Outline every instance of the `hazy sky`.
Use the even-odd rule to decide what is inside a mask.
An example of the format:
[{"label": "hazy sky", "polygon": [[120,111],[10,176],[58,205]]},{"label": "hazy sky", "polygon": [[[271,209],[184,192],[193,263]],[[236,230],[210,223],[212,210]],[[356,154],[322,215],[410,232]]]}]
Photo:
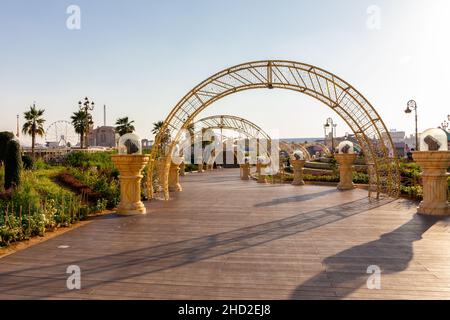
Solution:
[{"label": "hazy sky", "polygon": [[[340,76],[362,92],[380,113],[387,126],[412,133],[414,129],[413,119],[403,113],[409,99],[416,99],[419,106],[419,130],[438,126],[450,112],[447,95],[450,91],[449,33],[450,29],[450,0],[392,0],[368,1],[356,0],[274,1],[250,0],[206,1],[70,0],[0,0],[0,130],[15,130],[16,115],[24,112],[33,101],[46,110],[46,126],[57,120],[68,120],[77,107],[77,102],[85,96],[92,98],[98,106],[93,115],[97,125],[103,124],[103,103],[108,107],[108,125],[124,114],[136,121],[137,133],[150,139],[152,123],[165,118],[173,107],[189,90],[209,76],[227,67],[248,61],[270,59],[287,59],[316,65]],[[338,135],[348,131],[343,122],[327,107],[304,95],[286,90],[255,90],[229,96],[210,106],[202,115],[231,114],[244,117],[269,130],[278,129],[281,137],[322,136],[325,119],[331,115],[338,123]],[[71,30],[66,27],[67,7],[73,4],[81,8],[81,30]],[[374,12],[371,8],[380,8],[380,20]]]}]

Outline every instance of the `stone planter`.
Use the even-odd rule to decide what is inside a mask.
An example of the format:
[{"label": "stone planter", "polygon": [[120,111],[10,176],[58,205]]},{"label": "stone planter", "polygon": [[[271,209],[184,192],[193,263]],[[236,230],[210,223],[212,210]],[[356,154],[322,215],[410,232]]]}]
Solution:
[{"label": "stone planter", "polygon": [[169,174],[169,191],[173,192],[178,191],[178,192],[183,190],[179,182],[179,176],[180,170],[179,165],[175,164],[176,163],[171,163]]},{"label": "stone planter", "polygon": [[348,153],[343,153],[339,154],[336,154],[335,157],[338,163],[339,163],[340,181],[337,188],[340,190],[350,190],[355,188],[355,185],[353,183],[353,164],[356,158],[356,154]]},{"label": "stone planter", "polygon": [[291,160],[291,163],[293,167],[294,175],[292,185],[305,185],[305,183],[303,179],[303,169],[306,162],[305,160]]},{"label": "stone planter", "polygon": [[245,163],[240,165],[240,176],[241,180],[249,180],[250,174],[250,165],[249,163]]},{"label": "stone planter", "polygon": [[449,175],[446,170],[450,165],[450,151],[420,151],[416,152],[413,152],[413,158],[422,169],[423,191],[423,199],[418,208],[418,213],[425,215],[450,215],[450,205],[448,201],[448,191],[447,178]]},{"label": "stone planter", "polygon": [[140,214],[146,214],[146,209],[141,200],[141,187],[142,171],[149,160],[149,157],[144,155],[112,155],[112,161],[120,173],[119,179],[120,183],[120,202],[116,213],[127,215]]}]

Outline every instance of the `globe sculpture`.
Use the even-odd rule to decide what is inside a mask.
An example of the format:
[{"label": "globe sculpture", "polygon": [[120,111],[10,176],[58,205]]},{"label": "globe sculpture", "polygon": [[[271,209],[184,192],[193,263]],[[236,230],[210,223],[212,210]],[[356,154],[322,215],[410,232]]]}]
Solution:
[{"label": "globe sculpture", "polygon": [[353,164],[356,158],[356,154],[354,152],[354,146],[352,142],[346,140],[341,142],[338,146],[338,152],[335,156],[336,160],[339,164],[340,181],[338,185],[338,190],[350,190],[355,188],[353,181]]},{"label": "globe sculpture", "polygon": [[118,153],[121,155],[129,155],[142,154],[142,148],[140,139],[137,135],[132,133],[128,133],[120,137],[118,145]]},{"label": "globe sculpture", "polygon": [[416,162],[422,169],[423,195],[423,199],[418,208],[418,213],[425,215],[450,215],[450,205],[448,201],[448,188],[447,179],[449,175],[446,170],[450,165],[450,152],[448,149],[448,139],[446,131],[439,129],[429,129],[420,134],[420,151],[413,152],[413,157]]},{"label": "globe sculpture", "polygon": [[293,158],[291,161],[293,168],[293,176],[294,174],[292,185],[298,185],[296,186],[305,185],[305,183],[303,179],[303,172],[304,166],[306,162],[305,160],[305,156],[301,150],[297,150],[293,152]]},{"label": "globe sculpture", "polygon": [[120,137],[118,144],[118,154],[112,156],[112,161],[119,171],[120,175],[119,175],[121,198],[117,209],[117,213],[126,215],[137,214],[146,214],[146,209],[141,200],[141,189],[142,171],[149,160],[149,156],[142,155],[141,143],[140,139],[137,135],[129,133]]}]

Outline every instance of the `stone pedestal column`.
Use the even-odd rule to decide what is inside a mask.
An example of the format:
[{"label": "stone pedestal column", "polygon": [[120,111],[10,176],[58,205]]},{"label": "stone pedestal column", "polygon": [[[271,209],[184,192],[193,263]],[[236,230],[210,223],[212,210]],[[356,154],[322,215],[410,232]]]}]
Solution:
[{"label": "stone pedestal column", "polygon": [[144,155],[113,155],[112,160],[114,164],[119,171],[120,191],[120,202],[116,213],[128,215],[137,214],[146,214],[146,209],[141,200],[141,185],[140,185],[142,177],[143,177],[141,173],[145,166],[149,162],[149,157]]},{"label": "stone pedestal column", "polygon": [[162,187],[164,175],[165,166],[165,162],[166,158],[164,157],[162,157],[158,159],[156,163],[157,172],[157,176],[160,184],[160,187]]},{"label": "stone pedestal column", "polygon": [[171,163],[169,174],[169,191],[173,192],[178,191],[182,191],[182,188],[179,182],[179,171],[180,173],[179,165],[175,164],[176,163]]},{"label": "stone pedestal column", "polygon": [[344,153],[334,155],[336,159],[339,164],[340,178],[340,182],[337,188],[340,190],[350,190],[355,188],[353,181],[353,164],[356,158],[356,154]]},{"label": "stone pedestal column", "polygon": [[250,165],[249,163],[245,163],[240,165],[240,176],[241,180],[249,180],[250,172]]},{"label": "stone pedestal column", "polygon": [[291,163],[293,167],[294,174],[294,178],[292,184],[293,185],[305,185],[305,183],[303,179],[303,169],[306,161],[304,160],[291,160]]},{"label": "stone pedestal column", "polygon": [[180,176],[185,176],[185,163],[183,160],[180,165]]},{"label": "stone pedestal column", "polygon": [[446,170],[450,165],[450,151],[419,151],[417,152],[413,152],[413,157],[417,164],[422,168],[423,192],[423,199],[418,208],[418,213],[426,215],[450,215],[450,205],[448,201],[448,189],[447,178],[449,175]]},{"label": "stone pedestal column", "polygon": [[204,162],[198,164],[198,173],[203,173],[204,172],[204,168],[203,163]]},{"label": "stone pedestal column", "polygon": [[267,166],[269,165],[261,164],[257,164],[257,170],[259,165],[259,170],[257,183],[267,183],[267,175],[265,175],[265,168],[269,167]]}]

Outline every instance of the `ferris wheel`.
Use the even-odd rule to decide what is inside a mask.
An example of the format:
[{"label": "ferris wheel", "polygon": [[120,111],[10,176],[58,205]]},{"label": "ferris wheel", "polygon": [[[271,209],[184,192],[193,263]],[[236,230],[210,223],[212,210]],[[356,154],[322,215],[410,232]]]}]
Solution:
[{"label": "ferris wheel", "polygon": [[70,122],[63,120],[53,122],[46,130],[45,138],[47,146],[55,148],[67,147],[71,147],[77,145],[79,141],[79,135],[75,131],[72,124]]}]

